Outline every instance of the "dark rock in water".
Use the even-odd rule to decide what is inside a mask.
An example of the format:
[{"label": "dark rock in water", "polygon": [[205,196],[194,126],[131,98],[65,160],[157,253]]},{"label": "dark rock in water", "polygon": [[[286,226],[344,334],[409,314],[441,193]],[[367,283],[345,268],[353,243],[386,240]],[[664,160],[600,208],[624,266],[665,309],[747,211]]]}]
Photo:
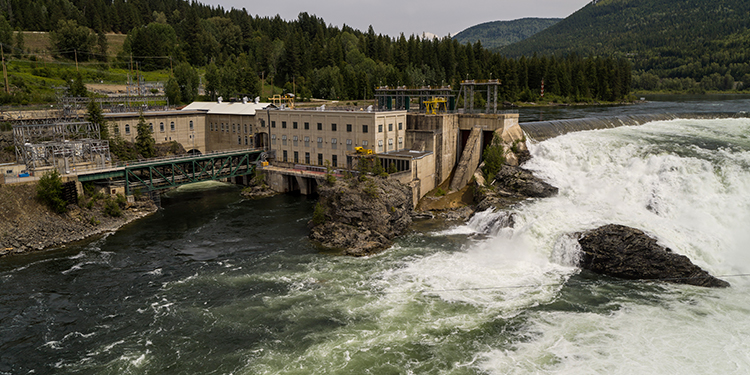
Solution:
[{"label": "dark rock in water", "polygon": [[553,196],[558,193],[558,188],[551,185],[534,176],[531,172],[522,168],[507,165],[503,165],[495,177],[495,181],[494,185],[501,189],[523,196],[535,198],[544,198]]},{"label": "dark rock in water", "polygon": [[342,249],[346,255],[361,256],[371,255],[390,246],[394,238],[404,232],[412,222],[412,193],[410,189],[397,181],[375,177],[360,181],[353,179],[322,185],[318,187],[319,201],[313,220],[313,226],[309,238],[327,248]]},{"label": "dark rock in water", "polygon": [[503,165],[490,186],[485,186],[479,183],[475,188],[475,195],[474,199],[477,203],[477,211],[483,211],[490,208],[507,208],[520,201],[530,198],[541,198],[553,196],[558,193],[558,189],[536,177],[529,171],[517,166]]},{"label": "dark rock in water", "polygon": [[633,280],[656,280],[707,287],[729,287],[730,283],[714,277],[699,267],[693,264],[688,257],[674,253],[668,248],[658,245],[656,240],[648,236],[640,230],[620,225],[611,224],[593,230],[577,234],[578,240],[583,252],[579,266],[597,273]]}]

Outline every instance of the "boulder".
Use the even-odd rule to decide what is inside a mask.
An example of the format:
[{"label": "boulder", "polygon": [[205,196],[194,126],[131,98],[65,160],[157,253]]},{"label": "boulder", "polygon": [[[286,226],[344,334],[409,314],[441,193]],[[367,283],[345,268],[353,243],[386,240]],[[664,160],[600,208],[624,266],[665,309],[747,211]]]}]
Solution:
[{"label": "boulder", "polygon": [[688,257],[673,253],[670,249],[657,244],[657,240],[650,237],[640,230],[620,225],[611,224],[593,230],[575,234],[582,249],[580,267],[597,273],[632,280],[655,280],[693,285],[705,287],[729,287],[730,283],[714,277],[707,272],[692,263]]},{"label": "boulder", "polygon": [[318,187],[319,200],[311,225],[313,225],[309,238],[326,248],[342,250],[346,255],[359,256],[370,255],[390,247],[394,238],[404,232],[412,222],[412,194],[410,188],[397,181],[378,177],[368,177],[363,181],[353,178],[323,184]]},{"label": "boulder", "polygon": [[558,189],[536,177],[529,171],[520,167],[511,166],[506,164],[502,166],[500,170],[496,175],[494,185],[499,189],[521,196],[536,198],[544,198],[553,196],[558,193]]}]

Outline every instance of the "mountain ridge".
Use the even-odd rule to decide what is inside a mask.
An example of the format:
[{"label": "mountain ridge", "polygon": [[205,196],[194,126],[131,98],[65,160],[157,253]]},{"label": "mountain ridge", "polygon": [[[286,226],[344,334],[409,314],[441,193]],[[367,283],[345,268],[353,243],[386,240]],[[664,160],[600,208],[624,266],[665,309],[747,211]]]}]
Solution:
[{"label": "mountain ridge", "polygon": [[525,39],[553,25],[562,20],[561,18],[537,18],[529,17],[507,21],[491,21],[483,23],[467,28],[453,36],[453,39],[465,44],[480,41],[485,48],[492,49],[497,49],[502,47]]}]

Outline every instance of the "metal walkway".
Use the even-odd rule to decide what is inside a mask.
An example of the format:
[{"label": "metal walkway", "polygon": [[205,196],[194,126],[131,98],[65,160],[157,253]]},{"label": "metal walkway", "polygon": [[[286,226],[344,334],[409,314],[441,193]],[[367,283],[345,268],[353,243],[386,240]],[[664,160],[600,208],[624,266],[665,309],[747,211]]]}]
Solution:
[{"label": "metal walkway", "polygon": [[123,166],[104,169],[80,172],[78,174],[78,180],[82,182],[110,179],[114,182],[120,182],[124,183],[126,195],[130,195],[134,190],[139,189],[150,191],[168,188],[202,181],[217,180],[252,174],[256,163],[262,156],[265,151],[256,149],[230,151],[203,155],[189,156],[130,163]]}]

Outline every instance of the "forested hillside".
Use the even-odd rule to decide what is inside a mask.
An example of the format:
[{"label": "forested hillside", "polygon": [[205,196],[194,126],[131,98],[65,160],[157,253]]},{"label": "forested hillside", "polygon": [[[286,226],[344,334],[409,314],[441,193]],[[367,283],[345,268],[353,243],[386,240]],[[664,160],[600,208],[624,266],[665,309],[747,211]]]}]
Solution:
[{"label": "forested hillside", "polygon": [[535,53],[564,55],[573,52],[583,55],[604,55],[627,57],[633,65],[635,88],[654,90],[700,91],[715,90],[750,89],[750,0],[594,0],[583,8],[559,23],[525,40],[501,49],[503,55],[512,56],[531,55]]},{"label": "forested hillside", "polygon": [[[4,103],[44,100],[34,97],[34,93],[54,85],[71,81],[79,64],[84,82],[113,80],[119,70],[121,78],[134,67],[141,72],[163,72],[169,77],[165,90],[171,102],[188,102],[197,98],[197,86],[201,76],[209,99],[217,97],[256,96],[259,92],[261,79],[297,93],[300,98],[349,99],[373,98],[375,86],[410,86],[457,84],[463,79],[502,79],[502,99],[509,101],[539,101],[542,78],[547,84],[545,99],[565,101],[620,100],[629,93],[630,67],[624,60],[590,57],[508,59],[483,47],[480,42],[464,44],[450,38],[434,39],[376,34],[371,26],[365,33],[346,26],[332,26],[313,14],[301,13],[296,20],[286,21],[278,17],[262,17],[237,9],[226,10],[183,0],[36,0],[0,0],[0,41],[7,52],[13,55],[8,65],[12,72],[11,93],[0,96]],[[32,51],[26,48],[20,31],[50,31],[53,51]],[[115,55],[109,54],[107,32],[127,33],[121,53]]]},{"label": "forested hillside", "polygon": [[484,47],[493,50],[525,39],[553,25],[562,19],[556,18],[524,18],[510,21],[496,21],[484,23],[468,28],[456,34],[453,38],[462,43],[473,43],[479,40]]}]

